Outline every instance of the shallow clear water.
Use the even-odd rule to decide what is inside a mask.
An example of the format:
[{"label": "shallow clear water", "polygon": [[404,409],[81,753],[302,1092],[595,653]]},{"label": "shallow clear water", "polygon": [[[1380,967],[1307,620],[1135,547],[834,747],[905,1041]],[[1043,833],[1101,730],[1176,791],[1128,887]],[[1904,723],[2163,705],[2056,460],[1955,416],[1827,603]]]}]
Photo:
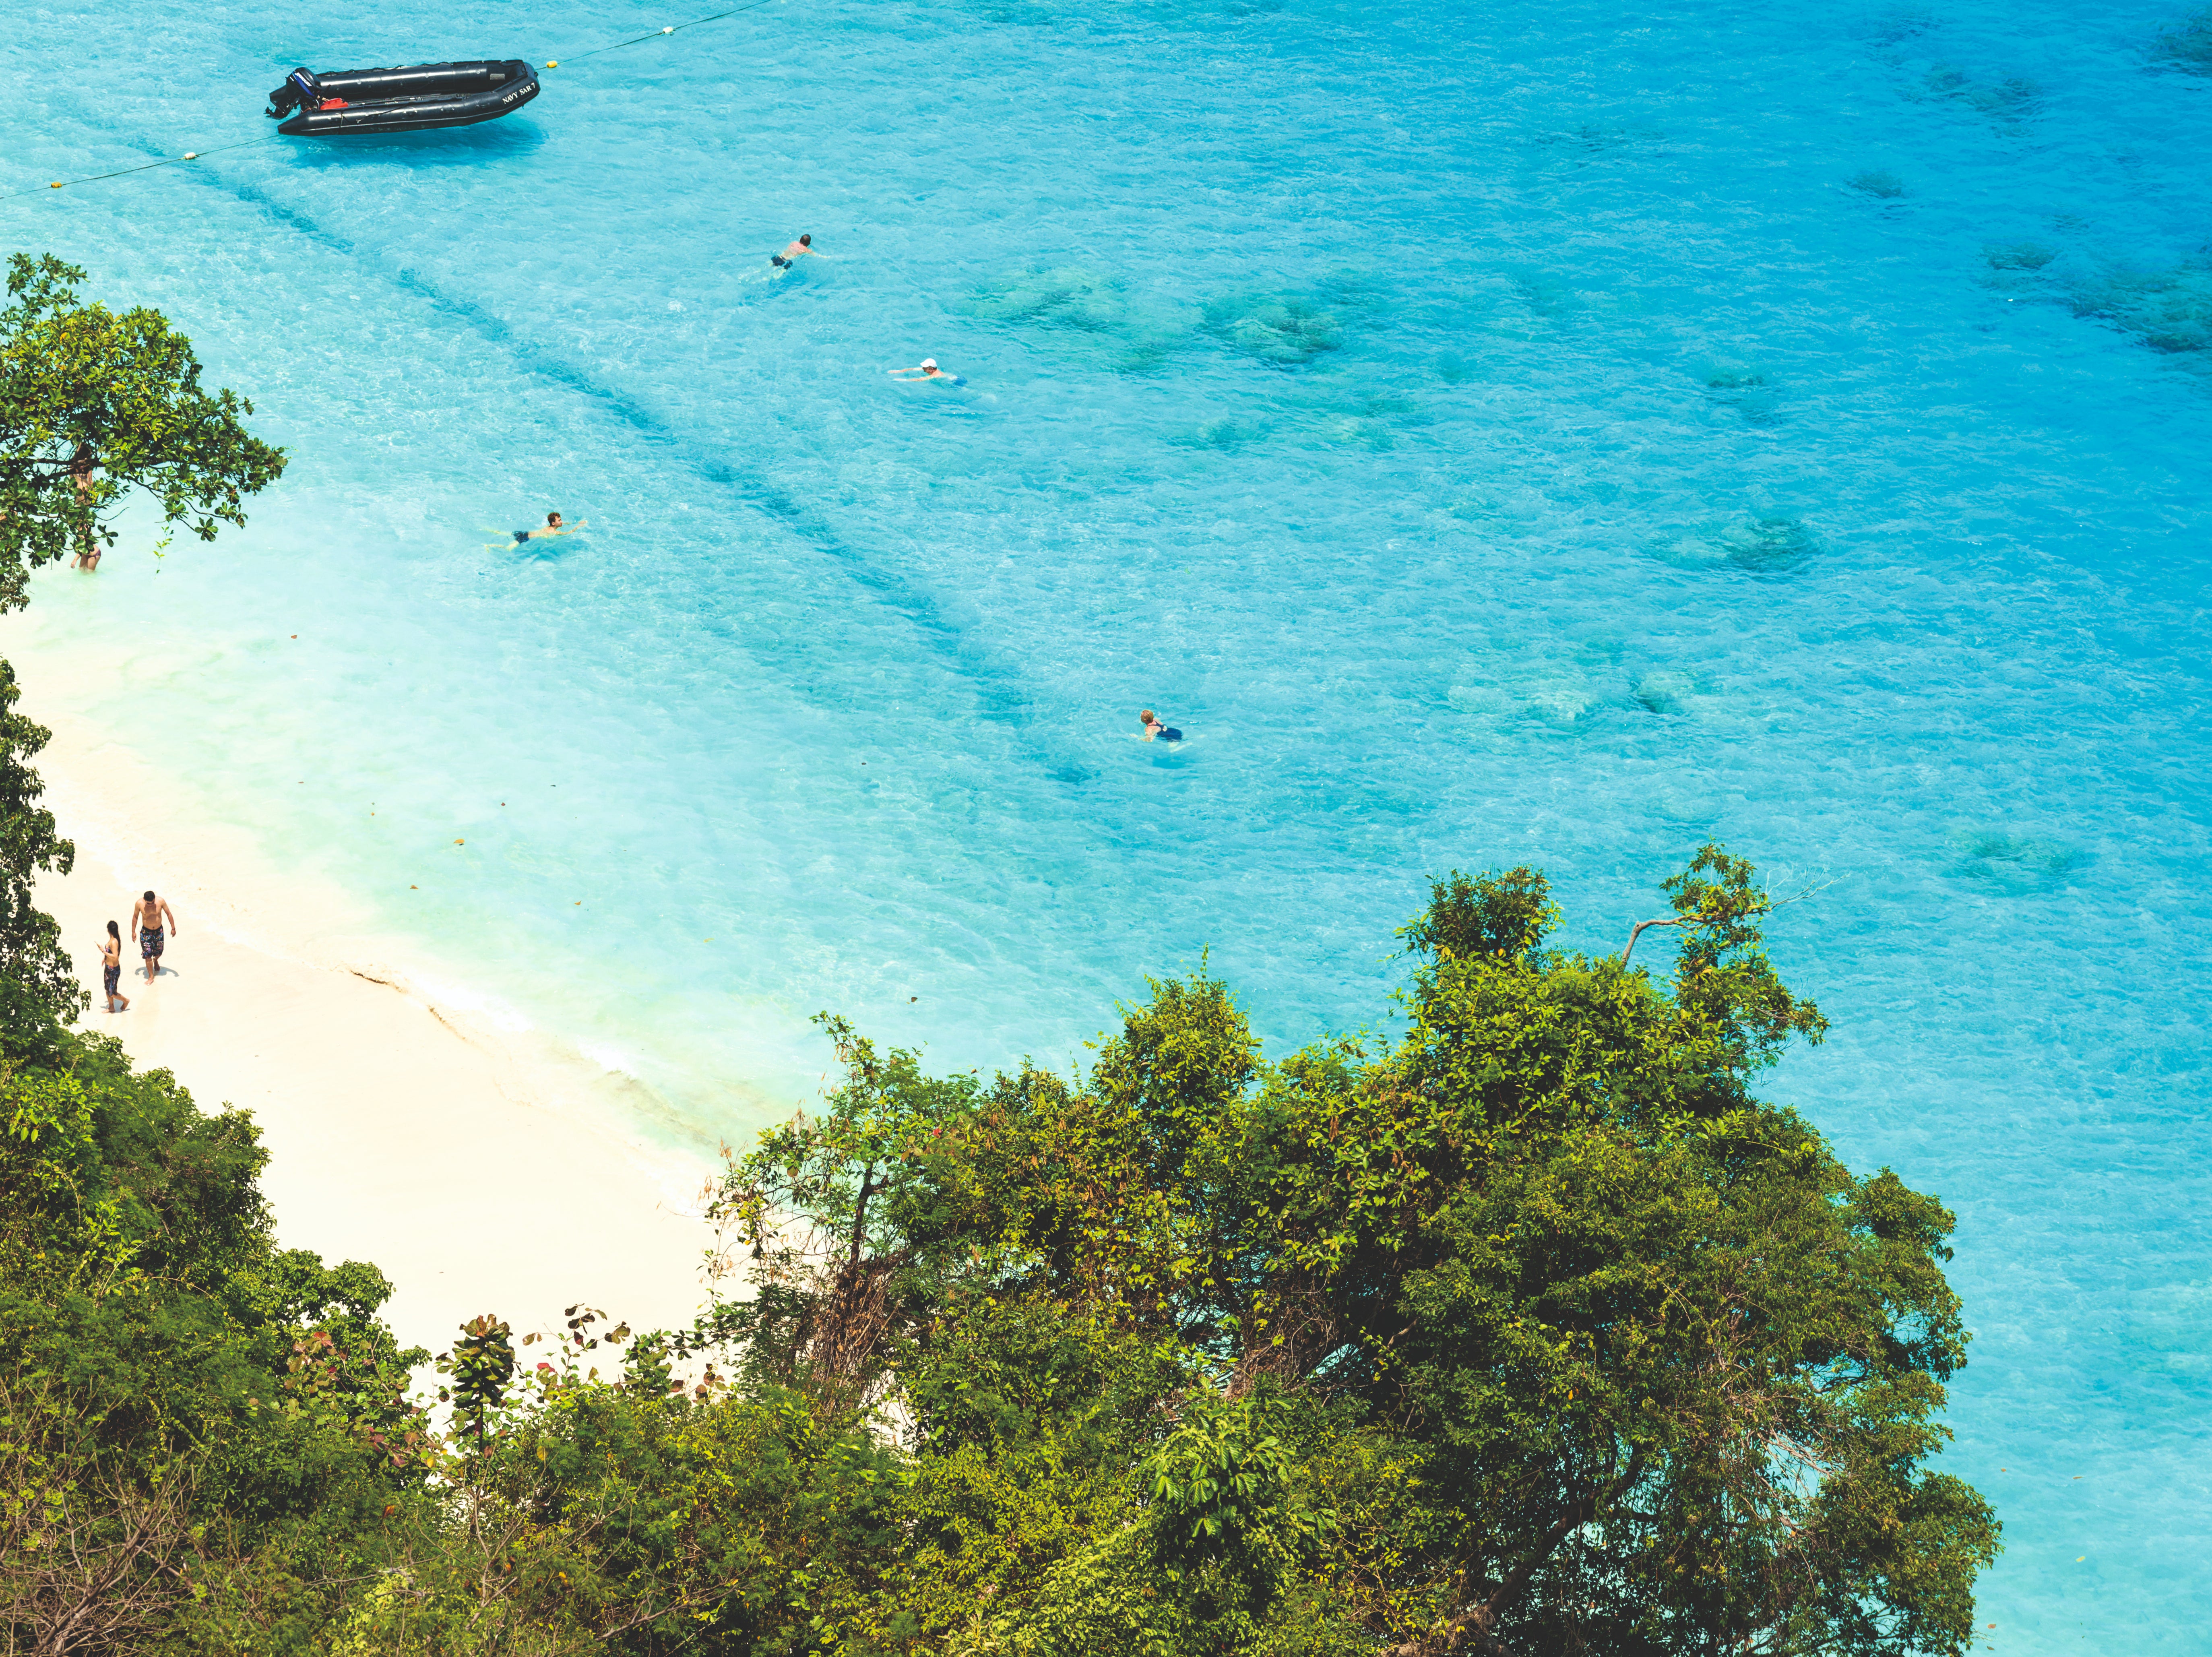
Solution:
[{"label": "shallow clear water", "polygon": [[[1959,1211],[1955,1272],[1979,1339],[1954,1395],[1953,1465],[1999,1502],[2009,1545],[1982,1598],[1995,1650],[2201,1652],[2211,1611],[2212,1225],[2207,1225],[2205,593],[2212,516],[2212,255],[2204,243],[2212,36],[2181,6],[1428,7],[1254,4],[776,5],[557,70],[525,114],[467,131],[257,149],[0,205],[0,236],[87,264],[102,295],[161,305],[295,460],[246,533],[43,580],[17,654],[112,652],[118,671],[94,718],[176,771],[180,812],[251,824],[279,862],[332,875],[481,987],[647,1078],[692,1137],[742,1133],[804,1093],[823,1060],[802,1018],[827,1005],[954,1065],[1072,1056],[1143,979],[1213,955],[1276,1046],[1385,1017],[1392,934],[1441,870],[1533,860],[1558,883],[1573,944],[1613,947],[1698,841],[1714,835],[1813,897],[1777,918],[1777,957],[1837,1027],[1776,1080],[1861,1167],[1888,1162]],[[289,68],[579,52],[689,15],[642,8],[304,4],[275,21],[167,3],[27,16],[0,46],[0,190],[260,135],[259,94]],[[803,229],[831,259],[766,282],[766,253]],[[506,533],[559,507],[586,534],[518,549]],[[932,354],[966,387],[898,387],[884,373]],[[1133,740],[1142,704],[1191,734],[1178,751]]]}]

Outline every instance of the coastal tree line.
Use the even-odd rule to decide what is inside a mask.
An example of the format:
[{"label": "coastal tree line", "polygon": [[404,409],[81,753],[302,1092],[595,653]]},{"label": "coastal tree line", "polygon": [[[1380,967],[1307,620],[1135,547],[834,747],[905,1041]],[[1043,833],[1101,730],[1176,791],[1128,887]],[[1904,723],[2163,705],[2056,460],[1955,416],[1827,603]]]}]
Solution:
[{"label": "coastal tree line", "polygon": [[[373,1267],[281,1248],[257,1181],[265,1157],[245,1114],[203,1112],[167,1073],[134,1071],[115,1041],[75,1027],[86,1002],[31,881],[70,862],[31,764],[45,740],[0,668],[0,1611],[10,1650],[43,1654],[757,1654],[1384,1657],[1959,1653],[1972,1643],[1973,1580],[1998,1547],[1990,1504],[1939,1467],[1945,1392],[1969,1338],[1943,1272],[1953,1217],[1890,1173],[1853,1174],[1803,1115],[1756,1096],[1759,1072],[1826,1025],[1771,965],[1760,926],[1772,903],[1747,862],[1707,845],[1667,884],[1672,970],[1554,947],[1559,910],[1536,871],[1447,875],[1406,928],[1402,1036],[1342,1036],[1269,1060],[1230,986],[1205,971],[1152,984],[1077,1068],[944,1075],[825,1015],[839,1085],[731,1160],[714,1204],[710,1308],[688,1330],[636,1332],[586,1307],[547,1336],[476,1318],[439,1359],[436,1409],[379,1314],[391,1287]],[[165,519],[211,537],[283,464],[243,430],[250,404],[201,391],[190,347],[153,312],[116,318],[76,296],[82,272],[17,256],[0,325],[0,605],[24,603],[32,569],[80,552],[125,485],[151,480]]]}]

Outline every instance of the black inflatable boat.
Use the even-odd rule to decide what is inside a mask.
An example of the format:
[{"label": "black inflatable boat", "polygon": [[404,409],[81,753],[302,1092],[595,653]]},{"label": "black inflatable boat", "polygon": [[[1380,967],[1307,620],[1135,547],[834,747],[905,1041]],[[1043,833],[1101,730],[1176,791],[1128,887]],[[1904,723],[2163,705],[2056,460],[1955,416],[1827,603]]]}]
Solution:
[{"label": "black inflatable boat", "polygon": [[520,60],[455,63],[316,74],[298,68],[270,95],[267,115],[282,122],[277,130],[287,135],[342,136],[400,131],[477,124],[511,113],[537,96],[540,85],[533,66]]}]

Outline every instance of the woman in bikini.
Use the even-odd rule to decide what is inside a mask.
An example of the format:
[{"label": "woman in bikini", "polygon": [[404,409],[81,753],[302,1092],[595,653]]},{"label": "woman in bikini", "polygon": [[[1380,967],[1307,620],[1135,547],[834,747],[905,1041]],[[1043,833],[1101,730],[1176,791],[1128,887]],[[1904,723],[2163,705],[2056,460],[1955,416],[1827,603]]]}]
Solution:
[{"label": "woman in bikini", "polygon": [[104,989],[108,1005],[107,1010],[111,1014],[129,1009],[130,1000],[119,993],[119,980],[122,969],[122,940],[118,923],[111,920],[106,925],[106,934],[100,942]]},{"label": "woman in bikini", "polygon": [[[90,498],[91,481],[98,462],[89,442],[80,441],[68,465],[68,470],[81,503]],[[80,532],[79,550],[73,567],[90,571],[96,570],[104,549],[94,541],[93,530],[88,528]]]}]

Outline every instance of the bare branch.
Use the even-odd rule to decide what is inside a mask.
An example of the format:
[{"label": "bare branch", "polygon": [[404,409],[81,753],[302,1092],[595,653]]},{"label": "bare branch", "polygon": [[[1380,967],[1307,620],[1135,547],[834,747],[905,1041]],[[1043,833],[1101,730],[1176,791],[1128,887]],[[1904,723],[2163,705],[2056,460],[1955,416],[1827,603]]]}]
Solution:
[{"label": "bare branch", "polygon": [[1698,919],[1693,916],[1676,916],[1650,920],[1638,923],[1632,931],[1631,938],[1623,953],[1622,964],[1626,966],[1638,938],[1644,929],[1656,926],[1676,926]]},{"label": "bare branch", "polygon": [[[1622,956],[1622,965],[1626,965],[1637,942],[1645,929],[1656,926],[1675,926],[1704,922],[1711,917],[1699,913],[1651,919],[1639,923],[1633,929]],[[1833,880],[1810,886],[1784,898],[1767,897],[1765,907],[1767,912],[1808,899],[1826,889],[1834,883]]]}]

